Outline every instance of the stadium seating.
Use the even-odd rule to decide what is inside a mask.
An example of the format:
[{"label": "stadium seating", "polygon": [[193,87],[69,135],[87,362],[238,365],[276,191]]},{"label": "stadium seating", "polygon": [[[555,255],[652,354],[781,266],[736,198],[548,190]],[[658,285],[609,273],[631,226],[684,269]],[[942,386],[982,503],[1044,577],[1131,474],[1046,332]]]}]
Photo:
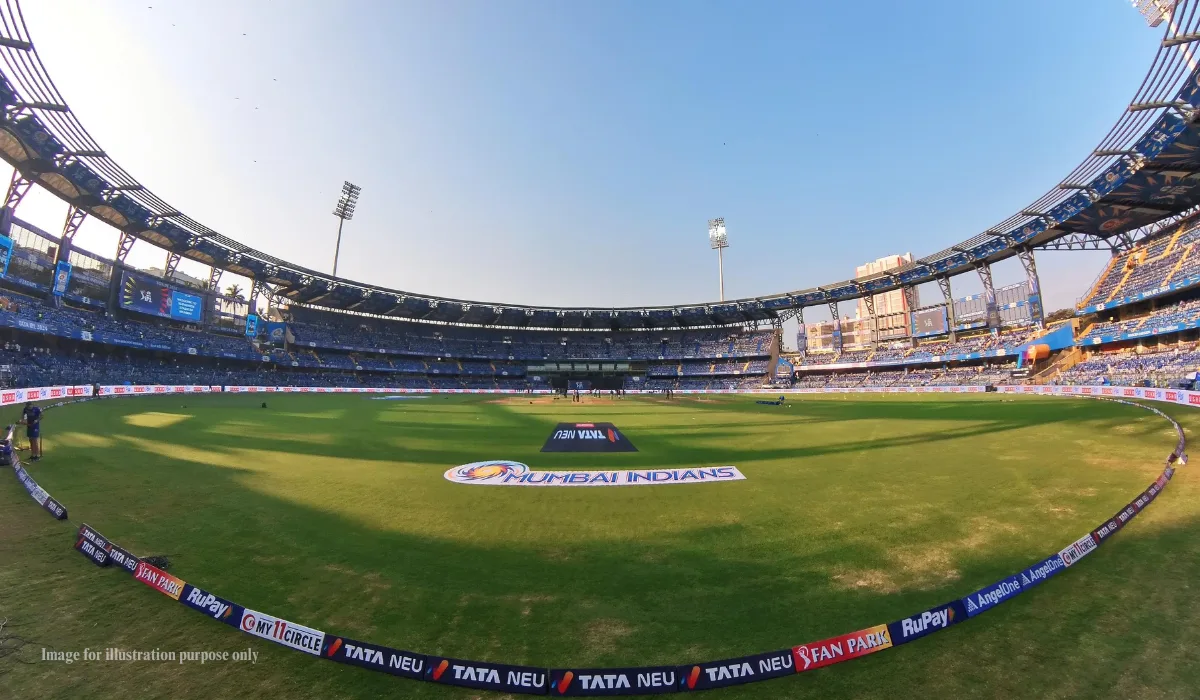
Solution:
[{"label": "stadium seating", "polygon": [[58,383],[129,383],[267,384],[286,379],[305,386],[321,385],[408,386],[415,388],[523,388],[546,385],[543,380],[526,379],[526,363],[552,359],[646,363],[648,377],[678,378],[671,388],[761,386],[767,374],[774,331],[713,330],[599,334],[511,331],[393,322],[301,309],[296,311],[302,320],[289,324],[297,343],[286,347],[258,346],[227,328],[203,330],[139,315],[120,316],[64,305],[55,306],[15,291],[0,293],[0,326],[60,339],[59,343],[39,342],[18,350],[14,339],[0,362],[5,369],[0,381],[9,386]]},{"label": "stadium seating", "polygon": [[1180,280],[1200,272],[1200,251],[1195,249],[1200,238],[1200,221],[1192,221],[1185,224],[1172,233],[1140,244],[1114,258],[1093,287],[1079,304],[1080,309],[1108,302],[1114,302],[1165,286],[1175,280]]},{"label": "stadium seating", "polygon": [[1150,313],[1119,321],[1100,321],[1089,326],[1079,340],[1080,344],[1087,344],[1102,338],[1119,336],[1123,334],[1136,334],[1142,331],[1146,331],[1145,335],[1151,335],[1155,330],[1183,323],[1194,323],[1200,321],[1200,299],[1179,302]]},{"label": "stadium seating", "polygon": [[1131,386],[1176,386],[1186,381],[1186,376],[1200,369],[1200,350],[1194,344],[1181,344],[1171,348],[1155,349],[1150,348],[1130,349],[1099,353],[1055,377],[1055,384],[1109,384]]}]

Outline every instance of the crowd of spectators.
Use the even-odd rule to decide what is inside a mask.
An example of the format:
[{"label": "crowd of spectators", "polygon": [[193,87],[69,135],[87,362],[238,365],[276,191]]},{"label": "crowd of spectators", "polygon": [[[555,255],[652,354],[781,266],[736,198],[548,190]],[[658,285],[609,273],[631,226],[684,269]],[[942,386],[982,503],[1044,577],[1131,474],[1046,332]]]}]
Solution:
[{"label": "crowd of spectators", "polygon": [[816,375],[807,373],[798,375],[793,387],[799,388],[899,387],[997,385],[1009,383],[1012,370],[1017,366],[1014,362],[950,368],[910,370],[898,369],[893,370],[865,369]]},{"label": "crowd of spectators", "polygon": [[727,330],[612,332],[608,333],[532,331],[438,327],[404,321],[358,317],[297,308],[288,325],[298,345],[313,348],[362,348],[417,356],[467,359],[536,360],[669,360],[766,357],[770,355],[773,331],[732,332]]},{"label": "crowd of spectators", "polygon": [[995,334],[986,331],[967,337],[961,337],[952,342],[947,338],[920,343],[915,348],[903,343],[884,344],[874,349],[857,349],[838,352],[815,352],[806,354],[798,363],[802,367],[849,363],[915,363],[934,360],[932,358],[986,352],[1001,349],[1012,351],[1037,336],[1042,331],[1032,328],[1016,329],[1004,329]]},{"label": "crowd of spectators", "polygon": [[1145,330],[1149,336],[1155,329],[1168,327],[1177,324],[1200,321],[1200,299],[1193,299],[1173,304],[1144,315],[1119,321],[1113,320],[1096,322],[1089,326],[1080,340],[1082,344],[1095,339],[1120,336],[1122,334],[1135,334]]},{"label": "crowd of spectators", "polygon": [[1080,307],[1095,305],[1111,300],[1130,296],[1164,286],[1168,283],[1200,272],[1200,255],[1195,254],[1194,248],[1200,237],[1200,227],[1193,222],[1192,227],[1177,235],[1164,236],[1137,246],[1115,258],[1100,281],[1082,303]]},{"label": "crowd of spectators", "polygon": [[1193,375],[1200,367],[1200,349],[1194,344],[1180,344],[1173,347],[1155,348],[1136,348],[1110,352],[1097,353],[1060,374],[1055,378],[1054,383],[1070,385],[1107,385],[1170,387],[1175,386],[1192,385],[1188,375]]}]

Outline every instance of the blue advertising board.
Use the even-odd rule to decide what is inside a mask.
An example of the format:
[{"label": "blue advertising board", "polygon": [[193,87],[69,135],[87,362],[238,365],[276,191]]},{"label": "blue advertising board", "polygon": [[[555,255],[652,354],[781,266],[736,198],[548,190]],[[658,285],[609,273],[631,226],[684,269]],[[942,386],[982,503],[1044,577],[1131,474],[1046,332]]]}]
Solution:
[{"label": "blue advertising board", "polygon": [[912,326],[911,333],[913,337],[921,337],[944,334],[948,331],[948,314],[945,306],[931,308],[912,312]]},{"label": "blue advertising board", "polygon": [[201,323],[203,301],[201,297],[195,294],[187,293],[164,284],[158,280],[127,272],[123,272],[120,296],[120,304],[123,309],[194,323]]},{"label": "blue advertising board", "polygon": [[900,645],[928,635],[966,620],[968,616],[965,606],[961,600],[954,600],[937,607],[888,624],[889,635],[894,645]]},{"label": "blue advertising board", "polygon": [[178,290],[171,290],[171,318],[198,323],[202,322],[202,298],[197,295],[185,293]]},{"label": "blue advertising board", "polygon": [[271,322],[269,321],[264,324],[267,337],[269,342],[282,345],[286,340],[287,332],[287,327],[286,323],[280,322]]},{"label": "blue advertising board", "polygon": [[7,236],[0,234],[0,277],[4,277],[6,273],[13,247],[13,240]]},{"label": "blue advertising board", "polygon": [[256,314],[248,314],[246,318],[245,333],[246,337],[254,337],[257,335],[258,325],[258,318]]},{"label": "blue advertising board", "polygon": [[1010,576],[989,586],[983,588],[963,598],[962,602],[965,607],[968,617],[973,617],[1022,592],[1022,585],[1017,576]]},{"label": "blue advertising board", "polygon": [[72,265],[65,261],[60,261],[56,264],[54,277],[51,292],[55,296],[64,296],[71,277],[72,269]]}]

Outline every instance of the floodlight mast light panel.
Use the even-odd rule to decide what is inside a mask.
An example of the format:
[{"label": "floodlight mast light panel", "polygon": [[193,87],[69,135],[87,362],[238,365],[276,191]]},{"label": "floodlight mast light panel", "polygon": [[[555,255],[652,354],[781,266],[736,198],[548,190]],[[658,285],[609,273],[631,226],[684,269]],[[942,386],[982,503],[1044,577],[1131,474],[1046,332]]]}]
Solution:
[{"label": "floodlight mast light panel", "polygon": [[345,180],[341,194],[333,212],[334,215],[341,219],[346,220],[352,220],[358,198],[362,188]]},{"label": "floodlight mast light panel", "polygon": [[1132,0],[1133,7],[1139,11],[1144,17],[1147,23],[1151,28],[1158,27],[1164,19],[1170,20],[1174,11],[1177,0]]},{"label": "floodlight mast light panel", "polygon": [[713,249],[722,249],[728,247],[728,241],[724,218],[713,219],[708,221],[710,246]]}]

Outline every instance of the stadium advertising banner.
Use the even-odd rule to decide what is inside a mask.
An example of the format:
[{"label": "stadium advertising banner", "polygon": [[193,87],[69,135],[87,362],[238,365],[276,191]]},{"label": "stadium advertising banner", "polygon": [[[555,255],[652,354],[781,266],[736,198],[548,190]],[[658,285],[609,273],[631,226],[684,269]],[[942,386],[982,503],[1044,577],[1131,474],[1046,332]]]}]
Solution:
[{"label": "stadium advertising banner", "polygon": [[33,499],[56,519],[64,520],[68,518],[67,508],[50,496],[16,460],[15,456],[11,454],[11,436],[9,442],[10,458],[13,459],[15,475]]},{"label": "stadium advertising banner", "polygon": [[428,661],[428,670],[425,679],[433,682],[470,688],[527,694],[545,695],[547,691],[547,671],[543,668],[464,660],[445,657],[429,656]]},{"label": "stadium advertising banner", "polygon": [[214,391],[222,390],[229,393],[377,393],[400,394],[488,394],[511,395],[550,395],[554,390],[542,389],[530,391],[514,389],[431,389],[359,387],[305,387],[283,386],[230,386],[214,387]]},{"label": "stadium advertising banner", "polygon": [[796,672],[798,673],[846,661],[890,648],[893,644],[890,638],[887,625],[878,625],[866,629],[816,642],[800,645],[793,648]]},{"label": "stadium advertising banner", "polygon": [[32,401],[37,401],[77,397],[93,396],[93,386],[87,385],[85,386],[66,386],[42,387],[4,390],[0,391],[0,406],[4,406]]},{"label": "stadium advertising banner", "polygon": [[550,695],[555,696],[613,696],[673,693],[677,690],[677,666],[661,667],[560,669],[550,671]]},{"label": "stadium advertising banner", "polygon": [[334,661],[393,675],[419,680],[424,679],[429,664],[425,655],[373,644],[343,637],[327,637],[325,647],[321,652],[323,657]]},{"label": "stadium advertising banner", "polygon": [[63,296],[66,292],[72,273],[72,265],[65,261],[60,261],[56,264],[51,293],[55,296]]},{"label": "stadium advertising banner", "polygon": [[732,659],[699,663],[680,667],[678,671],[682,688],[686,690],[704,690],[743,684],[795,674],[794,652],[791,648],[781,650]]},{"label": "stadium advertising banner", "polygon": [[325,636],[324,632],[247,608],[244,608],[238,626],[243,632],[313,655],[320,656]]},{"label": "stadium advertising banner", "polygon": [[36,502],[54,517],[59,520],[68,519],[67,509],[48,494],[24,468],[16,451],[13,446],[13,439],[15,426],[10,426],[0,446],[0,456],[4,459],[3,463],[11,465],[15,476],[32,498]]},{"label": "stadium advertising banner", "polygon": [[179,600],[185,585],[184,581],[142,560],[137,566],[134,573],[134,578],[152,588],[175,600]]},{"label": "stadium advertising banner", "polygon": [[242,619],[244,611],[243,607],[192,585],[185,583],[179,602],[207,616],[231,626],[238,627]]},{"label": "stadium advertising banner", "polygon": [[245,329],[245,335],[248,337],[256,337],[258,330],[258,316],[255,314],[249,314],[246,316]]},{"label": "stadium advertising banner", "polygon": [[1051,578],[1067,568],[1060,553],[1054,555],[1023,570],[1018,576],[1019,581],[1023,591],[1031,588]]},{"label": "stadium advertising banner", "polygon": [[973,617],[1001,603],[1018,594],[1023,590],[1018,576],[1010,576],[975,592],[962,599],[968,617]]},{"label": "stadium advertising banner", "polygon": [[133,311],[187,322],[198,323],[202,321],[203,302],[200,296],[176,289],[151,278],[125,271],[122,275],[120,302],[122,308]]},{"label": "stadium advertising banner", "polygon": [[661,470],[570,471],[556,472],[532,471],[526,464],[505,460],[497,460],[471,463],[447,470],[444,474],[445,480],[462,484],[506,486],[614,486],[707,483],[742,480],[746,478],[737,468],[732,466]]},{"label": "stadium advertising banner", "polygon": [[900,645],[928,635],[963,621],[968,617],[961,601],[955,600],[937,607],[889,624],[888,629],[893,645]]},{"label": "stadium advertising banner", "polygon": [[109,564],[107,551],[101,547],[97,546],[83,535],[79,535],[74,548],[98,566],[103,568]]},{"label": "stadium advertising banner", "polygon": [[[903,644],[965,621],[1066,570],[1101,545],[1153,502],[1173,477],[1176,463],[1186,463],[1184,432],[1177,422],[1157,409],[1117,398],[1108,398],[1156,413],[1173,424],[1179,441],[1159,476],[1146,490],[1110,519],[1052,556],[968,596],[890,623],[782,650],[737,658],[678,666],[630,668],[576,668],[555,670],[425,655],[335,636],[243,607],[187,583],[132,556],[85,523],[79,529],[74,547],[100,567],[114,563],[134,573],[134,578],[197,611],[249,633],[321,658],[407,678],[464,687],[533,695],[576,696],[640,695],[701,690],[754,682],[828,666]],[[1011,387],[1010,393],[1026,393],[1025,388],[1046,389],[1047,395],[1105,397],[1126,396],[1124,387]],[[1200,392],[1140,389],[1137,396],[1190,405]],[[14,469],[31,494],[41,492],[11,452],[11,429],[4,445],[13,459]],[[504,475],[488,474],[485,479]]]},{"label": "stadium advertising banner", "polygon": [[[1003,385],[995,388],[999,393],[1010,394],[1029,394],[1059,396],[1078,396],[1144,399],[1193,406],[1200,406],[1200,391],[1135,387],[1126,387],[1093,385],[1089,386],[1031,385]],[[1155,412],[1174,423],[1168,416],[1150,407],[1144,407]]]},{"label": "stadium advertising banner", "polygon": [[136,574],[136,570],[140,563],[140,559],[121,547],[113,543],[109,542],[108,547],[109,560],[130,575]]},{"label": "stadium advertising banner", "polygon": [[99,396],[119,396],[186,393],[200,393],[221,392],[221,386],[193,385],[100,385],[99,390]]},{"label": "stadium advertising banner", "polygon": [[0,234],[0,277],[4,277],[8,267],[14,243],[10,237]]},{"label": "stadium advertising banner", "polygon": [[916,311],[912,313],[912,336],[919,337],[944,334],[948,332],[947,308],[944,306]]},{"label": "stadium advertising banner", "polygon": [[80,527],[78,531],[79,537],[86,540],[101,549],[107,551],[109,543],[107,539],[84,522]]},{"label": "stadium advertising banner", "polygon": [[136,575],[141,563],[139,559],[126,550],[107,539],[93,528],[85,523],[81,525],[78,531],[76,549],[90,558],[98,565],[103,566],[114,564],[118,568],[132,575]]}]

